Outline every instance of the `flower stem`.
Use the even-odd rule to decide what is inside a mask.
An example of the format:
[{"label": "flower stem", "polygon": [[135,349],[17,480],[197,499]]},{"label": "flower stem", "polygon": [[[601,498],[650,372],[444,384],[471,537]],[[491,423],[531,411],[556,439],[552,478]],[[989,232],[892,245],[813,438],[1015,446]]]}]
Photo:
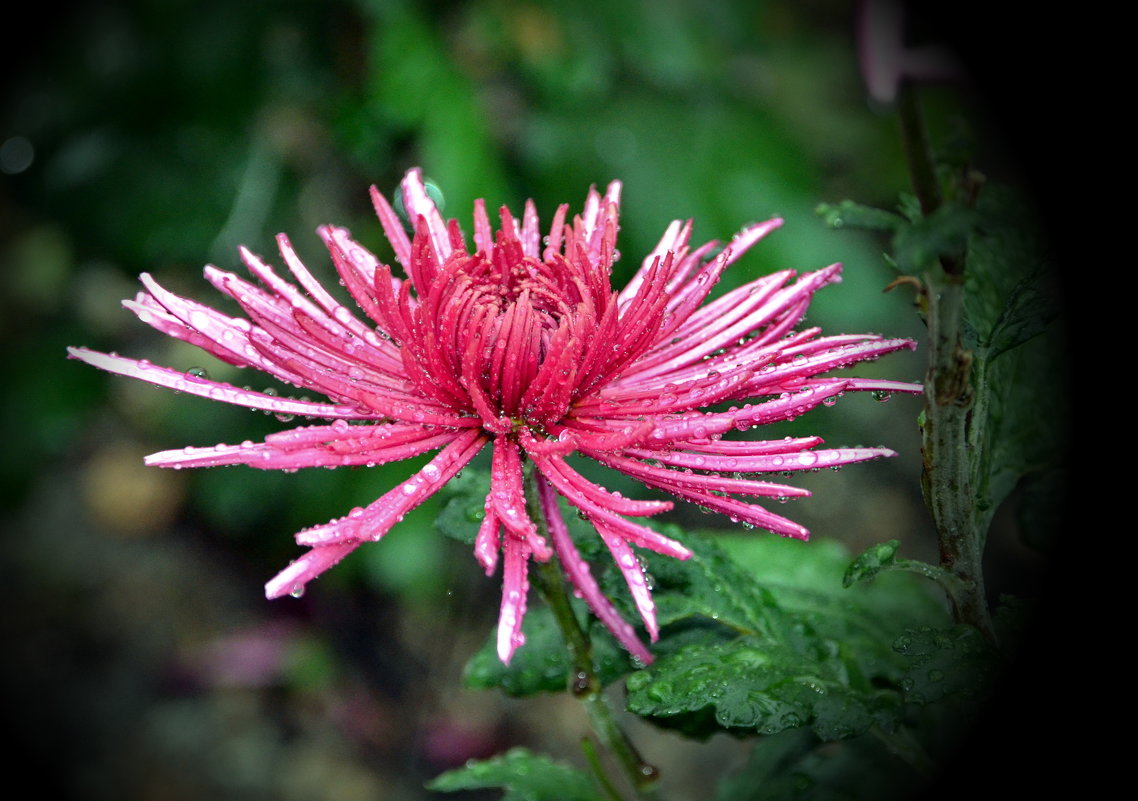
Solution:
[{"label": "flower stem", "polygon": [[925,216],[931,215],[941,205],[941,194],[929,148],[927,136],[916,93],[912,86],[907,83],[901,87],[899,99],[899,114],[902,131],[902,143],[915,193]]},{"label": "flower stem", "polygon": [[[985,594],[982,559],[990,515],[978,502],[986,455],[987,423],[986,390],[974,371],[973,354],[965,347],[963,338],[965,257],[962,253],[944,253],[923,277],[930,345],[928,367],[925,379],[925,407],[922,415],[923,459],[922,488],[939,537],[941,566],[960,580],[959,591],[949,596],[956,621],[973,625],[994,643],[995,635]],[[943,201],[914,88],[907,85],[901,90],[900,113],[902,137],[913,184],[925,218],[936,213]]]},{"label": "flower stem", "polygon": [[[532,575],[536,586],[550,608],[568,649],[571,664],[568,690],[582,701],[595,735],[621,769],[641,800],[656,798],[655,788],[658,772],[655,767],[644,761],[618,722],[595,670],[592,646],[587,630],[579,623],[570,601],[570,595],[556,557],[545,563],[535,562]],[[525,464],[525,482],[528,512],[542,535],[548,539],[548,527],[540,505],[532,463]]]},{"label": "flower stem", "polygon": [[957,575],[941,566],[929,564],[918,560],[898,559],[893,564],[882,566],[882,571],[891,570],[897,570],[917,574],[936,582],[953,602],[963,601],[965,595],[970,589],[969,585]]},{"label": "flower stem", "polygon": [[604,770],[602,765],[593,740],[586,736],[581,739],[581,748],[597,782],[606,796],[611,801],[625,801]]}]

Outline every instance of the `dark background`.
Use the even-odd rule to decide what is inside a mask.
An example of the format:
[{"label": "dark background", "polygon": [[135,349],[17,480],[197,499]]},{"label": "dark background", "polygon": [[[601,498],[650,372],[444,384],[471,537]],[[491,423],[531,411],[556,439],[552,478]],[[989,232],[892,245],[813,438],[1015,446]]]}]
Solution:
[{"label": "dark background", "polygon": [[[17,775],[42,759],[40,789],[83,799],[418,799],[424,781],[447,768],[521,744],[571,758],[585,723],[569,698],[522,702],[461,689],[461,667],[494,625],[498,589],[461,546],[432,532],[433,504],[317,582],[302,600],[264,601],[262,584],[299,552],[290,534],[373,499],[411,472],[410,466],[284,474],[234,468],[175,473],[142,467],[146,452],[255,438],[283,426],[276,419],[104,375],[63,357],[67,345],[87,345],[243,383],[253,381],[140,324],[118,305],[146,270],[175,291],[228,309],[199,273],[206,262],[238,271],[237,243],[273,258],[273,235],[286,231],[312,271],[335,284],[313,228],[340,223],[388,259],[366,192],[373,183],[389,193],[406,169],[419,164],[446,192],[446,214],[467,225],[474,197],[516,208],[533,196],[544,221],[561,201],[578,209],[590,184],[625,183],[620,246],[626,276],[673,218],[695,218],[696,240],[727,239],[746,222],[782,214],[788,223],[727,274],[727,286],[775,269],[846,264],[845,281],[819,294],[809,318],[832,333],[869,331],[923,338],[907,292],[880,293],[894,275],[880,256],[887,243],[866,234],[825,229],[813,207],[846,198],[890,208],[908,184],[894,111],[868,102],[857,69],[852,2],[728,2],[335,2],[138,2],[77,3],[49,15],[35,8],[6,34],[0,126],[0,328],[5,354],[0,490],[3,494],[6,686]],[[970,79],[923,91],[935,146],[966,137],[986,174],[1026,186],[1049,224],[1059,216],[1054,194],[1077,171],[1073,160],[1050,158],[1065,138],[1054,95],[1073,79],[1056,59],[1054,20],[1010,19],[979,3],[911,10],[913,40],[952,43]],[[886,444],[902,456],[817,479],[817,496],[792,510],[819,537],[839,537],[853,549],[898,536],[905,556],[935,561],[937,552],[919,493],[918,400],[900,397],[882,405],[864,396],[818,411],[794,425],[833,444]],[[665,795],[685,799],[741,758],[744,746],[726,738],[701,748],[639,726],[632,735],[666,770]],[[1032,781],[1013,753],[1036,735],[1040,707],[1028,664],[983,733],[997,737],[1020,789]],[[1035,592],[1044,563],[1018,544],[1013,524],[1002,517],[991,547],[993,591]],[[921,351],[871,364],[861,374],[920,381],[924,365]]]}]

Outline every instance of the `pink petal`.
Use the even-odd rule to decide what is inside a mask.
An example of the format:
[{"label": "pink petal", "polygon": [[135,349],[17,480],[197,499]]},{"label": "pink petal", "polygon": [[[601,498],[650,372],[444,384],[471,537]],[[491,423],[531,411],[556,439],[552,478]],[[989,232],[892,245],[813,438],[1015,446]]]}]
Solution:
[{"label": "pink petal", "polygon": [[624,578],[651,639],[654,642],[658,640],[659,629],[655,613],[655,605],[648,587],[642,566],[630,547],[618,534],[609,530],[607,526],[601,525],[596,528],[609,549]]},{"label": "pink petal", "polygon": [[[445,223],[434,202],[429,196],[423,183],[421,170],[414,168],[407,173],[402,184],[404,204],[409,219],[413,221],[420,216],[426,224],[430,242],[438,264],[443,264],[453,251]],[[428,286],[416,283],[417,288],[424,292]]]},{"label": "pink petal", "polygon": [[653,661],[652,655],[636,636],[632,626],[622,618],[601,590],[592,575],[588,563],[582,559],[573,542],[557,504],[556,497],[552,488],[542,477],[538,477],[539,496],[542,508],[549,525],[551,540],[560,562],[569,580],[597,617],[623,646],[646,666]]},{"label": "pink petal", "polygon": [[112,354],[105,354],[83,348],[70,347],[68,351],[71,357],[85,362],[106,371],[142,380],[157,385],[215,400],[281,414],[331,418],[363,419],[370,415],[354,407],[341,404],[323,404],[277,397],[250,390],[240,389],[229,384],[210,380],[152,364],[144,360],[129,359]]},{"label": "pink petal", "polygon": [[458,434],[448,446],[417,472],[365,508],[355,510],[347,516],[298,532],[295,540],[302,545],[319,546],[352,540],[378,540],[410,511],[435,493],[473,458],[487,442],[487,437],[480,431],[468,429]]},{"label": "pink petal", "polygon": [[267,583],[265,589],[266,597],[271,600],[287,594],[298,596],[303,593],[306,584],[340,561],[360,544],[357,540],[314,548],[293,562]]},{"label": "pink petal", "polygon": [[513,654],[525,641],[522,625],[526,609],[526,598],[529,587],[527,572],[529,549],[526,539],[507,533],[503,547],[504,557],[503,590],[497,637],[497,652],[503,664],[508,664]]}]

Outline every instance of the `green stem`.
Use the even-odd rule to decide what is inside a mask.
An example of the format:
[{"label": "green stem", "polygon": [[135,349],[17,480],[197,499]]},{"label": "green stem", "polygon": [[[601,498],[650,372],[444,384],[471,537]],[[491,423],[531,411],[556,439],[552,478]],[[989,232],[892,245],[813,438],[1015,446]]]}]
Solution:
[{"label": "green stem", "polygon": [[954,603],[962,601],[971,588],[966,582],[957,575],[941,566],[933,565],[917,560],[900,559],[891,564],[882,566],[882,572],[889,570],[898,570],[917,574],[936,582],[950,598]]},{"label": "green stem", "polygon": [[931,215],[941,204],[941,193],[929,147],[925,128],[915,90],[909,84],[904,84],[901,88],[899,99],[899,114],[902,130],[902,143],[915,193],[925,216]]},{"label": "green stem", "polygon": [[[973,625],[994,642],[995,635],[985,594],[982,559],[989,515],[977,503],[986,445],[986,409],[983,397],[978,405],[975,388],[983,395],[985,389],[973,376],[973,354],[965,347],[963,337],[965,260],[962,254],[945,254],[923,276],[930,344],[922,428],[924,465],[922,488],[939,537],[941,566],[959,579],[959,592],[949,594],[955,620]],[[902,91],[900,110],[902,137],[914,188],[925,217],[935,214],[943,202],[914,88],[907,86]]]},{"label": "green stem", "polygon": [[[657,769],[643,760],[618,722],[596,673],[591,642],[586,629],[582,627],[571,606],[570,595],[558,563],[554,558],[544,563],[535,563],[532,575],[535,584],[550,608],[568,649],[571,663],[569,689],[583,704],[596,737],[611,755],[641,799],[656,798]],[[525,482],[528,513],[544,537],[549,538],[548,527],[538,499],[536,481],[531,463],[525,464]]]},{"label": "green stem", "polygon": [[606,774],[596,749],[595,743],[588,736],[581,739],[581,747],[595,779],[607,797],[612,801],[625,801]]}]

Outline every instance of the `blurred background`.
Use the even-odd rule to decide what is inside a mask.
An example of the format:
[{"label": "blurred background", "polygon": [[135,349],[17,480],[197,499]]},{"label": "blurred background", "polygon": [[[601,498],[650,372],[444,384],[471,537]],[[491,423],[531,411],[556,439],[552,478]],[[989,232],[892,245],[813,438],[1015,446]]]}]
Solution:
[{"label": "blurred background", "polygon": [[[366,193],[372,183],[390,194],[407,168],[419,165],[445,192],[445,213],[468,225],[474,198],[517,209],[531,196],[545,221],[562,201],[578,209],[590,185],[624,182],[619,268],[627,277],[673,218],[695,218],[695,240],[727,239],[745,223],[781,214],[788,223],[727,273],[726,287],[779,268],[814,269],[841,260],[845,281],[820,293],[807,320],[833,333],[875,332],[923,339],[910,291],[881,292],[893,277],[881,238],[823,226],[814,207],[847,198],[892,209],[908,184],[894,110],[870,102],[857,69],[854,2],[837,1],[630,2],[301,0],[85,2],[7,33],[0,126],[0,324],[5,364],[0,489],[3,493],[5,692],[18,745],[8,756],[50,758],[42,783],[69,798],[156,801],[243,799],[400,801],[428,797],[421,784],[443,770],[521,744],[574,760],[585,720],[568,699],[522,702],[461,688],[462,666],[490,632],[497,615],[498,580],[485,578],[466,548],[432,531],[437,504],[426,503],[378,545],[363,548],[299,598],[265,602],[262,584],[299,553],[292,532],[366,504],[411,473],[412,465],[286,474],[235,468],[175,472],[144,468],[143,455],[168,448],[255,439],[289,422],[110,376],[64,358],[67,345],[85,345],[261,388],[271,380],[241,373],[142,325],[120,306],[145,270],[178,293],[233,311],[200,276],[204,263],[241,271],[235,246],[244,244],[275,262],[273,235],[286,231],[313,273],[338,287],[314,228],[335,222],[390,260]],[[803,479],[818,493],[788,511],[820,537],[842,539],[852,550],[899,537],[903,556],[936,561],[936,549],[919,491],[918,399],[864,396],[812,412],[784,433],[818,433],[833,445],[888,445],[901,457]],[[1022,180],[1000,123],[970,86],[959,82],[924,94],[934,144],[969,140],[982,169],[996,180]],[[743,753],[733,740],[699,747],[636,726],[632,736],[664,770],[664,793],[687,798]],[[1041,565],[1003,524],[991,547],[993,593],[1033,590]],[[860,374],[919,381],[924,369],[920,350],[863,366]],[[951,37],[941,18],[910,29],[916,41]],[[705,527],[727,522],[678,512],[678,519]]]}]

